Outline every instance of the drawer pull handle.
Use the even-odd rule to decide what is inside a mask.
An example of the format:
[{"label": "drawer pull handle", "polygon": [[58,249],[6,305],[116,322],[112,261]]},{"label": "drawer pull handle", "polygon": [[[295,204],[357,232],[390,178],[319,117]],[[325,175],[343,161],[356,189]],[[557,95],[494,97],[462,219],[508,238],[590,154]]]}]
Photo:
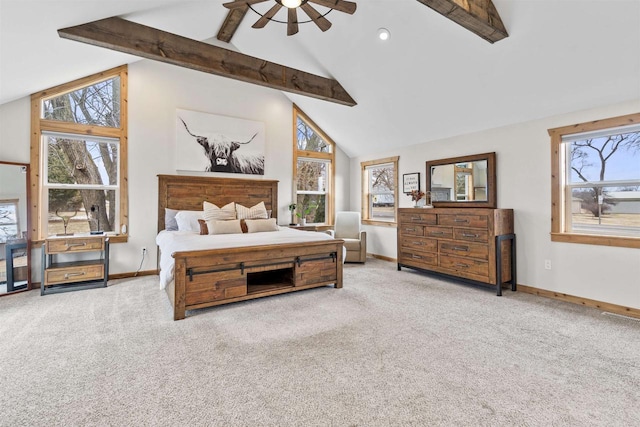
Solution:
[{"label": "drawer pull handle", "polygon": [[87,273],[83,272],[78,272],[80,273],[66,273],[64,277],[66,279],[68,279],[72,277],[84,276]]},{"label": "drawer pull handle", "polygon": [[470,221],[467,219],[460,219],[456,218],[455,217],[454,222],[459,223],[467,223]]},{"label": "drawer pull handle", "polygon": [[407,231],[415,232],[417,230],[414,228],[406,228],[406,232]]},{"label": "drawer pull handle", "polygon": [[412,258],[417,259],[422,259],[422,256],[417,255],[413,254],[412,253]]},{"label": "drawer pull handle", "polygon": [[414,242],[416,241],[412,242],[413,245],[422,246],[424,245],[424,242]]},{"label": "drawer pull handle", "polygon": [[433,231],[429,233],[432,235],[444,235],[445,233],[441,231]]},{"label": "drawer pull handle", "polygon": [[462,236],[465,237],[477,238],[480,236],[476,234],[471,234],[463,233]]},{"label": "drawer pull handle", "polygon": [[421,217],[417,216],[413,216],[415,217],[411,217],[411,220],[421,220]]},{"label": "drawer pull handle", "polygon": [[467,247],[455,247],[455,246],[451,249],[459,251],[469,251],[469,248]]},{"label": "drawer pull handle", "polygon": [[468,268],[471,266],[466,264],[460,263],[456,263],[455,266],[458,267],[464,268]]},{"label": "drawer pull handle", "polygon": [[81,243],[66,243],[67,248],[76,247],[86,246],[87,243],[85,242]]}]

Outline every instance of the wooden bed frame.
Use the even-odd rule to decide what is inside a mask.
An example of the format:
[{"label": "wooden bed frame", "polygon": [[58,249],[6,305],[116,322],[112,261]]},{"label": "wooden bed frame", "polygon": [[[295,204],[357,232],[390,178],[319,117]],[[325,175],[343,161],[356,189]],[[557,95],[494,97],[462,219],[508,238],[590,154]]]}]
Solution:
[{"label": "wooden bed frame", "polygon": [[[174,320],[184,319],[186,310],[213,306],[333,284],[335,288],[342,288],[343,240],[336,239],[311,242],[267,245],[233,248],[176,252],[171,255],[175,258],[174,280],[165,288],[174,308]],[[181,210],[202,210],[203,200],[221,206],[233,201],[249,208],[262,201],[276,219],[278,211],[277,194],[278,181],[272,180],[240,179],[177,175],[159,175],[158,214],[158,231],[165,229],[165,208]]]}]

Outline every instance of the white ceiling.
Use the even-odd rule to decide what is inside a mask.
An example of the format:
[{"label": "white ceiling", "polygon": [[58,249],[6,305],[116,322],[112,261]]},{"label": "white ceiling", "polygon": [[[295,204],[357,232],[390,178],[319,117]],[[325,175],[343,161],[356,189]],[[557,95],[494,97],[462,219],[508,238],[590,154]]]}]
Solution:
[{"label": "white ceiling", "polygon": [[[510,36],[492,45],[414,0],[360,0],[354,16],[334,11],[327,16],[334,26],[324,34],[312,23],[300,25],[300,33],[287,38],[285,25],[273,23],[258,31],[250,26],[258,18],[250,11],[233,38],[231,49],[336,79],[359,104],[353,108],[286,93],[351,156],[357,156],[528,120],[640,98],[640,0],[493,0]],[[215,36],[228,10],[221,5],[225,0],[190,1],[178,0],[0,0],[0,104],[107,68],[136,61],[136,57],[59,38],[55,30],[115,15],[195,39],[204,40]],[[389,28],[391,40],[383,43],[375,37],[379,27]]]}]

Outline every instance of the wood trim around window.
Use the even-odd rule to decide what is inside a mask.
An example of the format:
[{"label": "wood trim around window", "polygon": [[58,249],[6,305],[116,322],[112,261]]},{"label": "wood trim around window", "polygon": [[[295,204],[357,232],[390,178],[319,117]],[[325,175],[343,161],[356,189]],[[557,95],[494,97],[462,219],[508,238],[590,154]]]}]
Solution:
[{"label": "wood trim around window", "polygon": [[631,125],[640,123],[640,113],[626,115],[550,129],[548,131],[551,139],[551,241],[558,242],[585,244],[636,248],[640,248],[640,238],[619,236],[595,235],[570,233],[564,231],[563,206],[562,202],[564,165],[560,162],[561,157],[560,153],[563,136],[573,134]]},{"label": "wood trim around window", "polygon": [[[397,213],[399,197],[398,194],[398,168],[399,156],[394,156],[385,158],[361,162],[361,215],[363,224],[378,226],[397,227]],[[368,219],[369,215],[368,192],[368,181],[365,177],[366,173],[366,168],[375,165],[389,164],[391,162],[394,166],[394,180],[395,184],[394,193],[394,221],[384,221]]]},{"label": "wood trim around window", "polygon": [[[116,231],[119,235],[110,237],[111,242],[126,242],[129,234],[128,213],[128,107],[127,83],[128,71],[127,64],[32,94],[31,100],[30,174],[31,190],[31,236],[36,247],[40,245],[46,237],[41,234],[42,217],[43,213],[41,208],[42,190],[40,180],[41,166],[41,136],[43,131],[68,132],[85,135],[119,138],[120,172],[119,181],[120,201],[119,218],[120,230]],[[73,91],[117,76],[120,76],[120,128],[116,129],[90,125],[72,124],[42,119],[41,114],[41,106],[42,100]],[[124,224],[126,228],[126,233],[120,233]]]},{"label": "wood trim around window", "polygon": [[[292,203],[297,203],[297,188],[295,188],[297,180],[297,163],[299,158],[317,159],[330,161],[331,165],[329,178],[330,182],[328,188],[329,190],[326,199],[326,212],[325,225],[334,225],[335,203],[335,154],[337,146],[333,140],[311,119],[295,104],[293,104],[293,140],[292,138],[293,146],[292,181],[292,194],[293,198]],[[297,122],[299,116],[315,133],[321,136],[324,141],[331,145],[331,153],[325,153],[301,150],[298,150],[297,139]]]}]

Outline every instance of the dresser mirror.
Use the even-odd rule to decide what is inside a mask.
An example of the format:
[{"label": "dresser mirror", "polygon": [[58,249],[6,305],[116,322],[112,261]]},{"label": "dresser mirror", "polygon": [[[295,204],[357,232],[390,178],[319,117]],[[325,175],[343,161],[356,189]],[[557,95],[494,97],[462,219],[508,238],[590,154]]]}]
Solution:
[{"label": "dresser mirror", "polygon": [[478,207],[497,208],[496,187],[495,152],[436,160],[426,162],[426,188],[430,193],[432,205],[436,207]]},{"label": "dresser mirror", "polygon": [[31,276],[30,271],[29,213],[28,209],[29,185],[29,165],[25,164],[0,161],[0,296],[16,292],[30,289]]}]

